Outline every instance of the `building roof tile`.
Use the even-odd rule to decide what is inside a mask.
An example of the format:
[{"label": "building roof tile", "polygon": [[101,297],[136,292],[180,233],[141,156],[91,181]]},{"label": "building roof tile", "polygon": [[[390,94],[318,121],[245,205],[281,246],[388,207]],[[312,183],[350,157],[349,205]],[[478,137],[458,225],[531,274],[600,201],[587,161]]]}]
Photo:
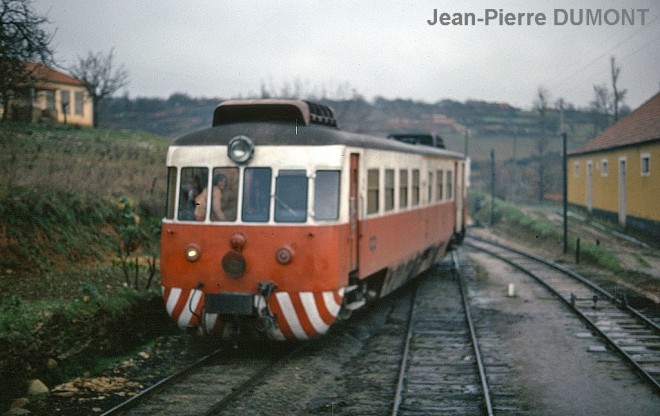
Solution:
[{"label": "building roof tile", "polygon": [[576,154],[587,153],[619,147],[637,144],[660,139],[660,93],[658,93],[632,112],[607,129],[602,132],[579,148],[569,153]]},{"label": "building roof tile", "polygon": [[39,88],[50,89],[54,88],[52,84],[53,83],[83,86],[83,83],[79,80],[67,74],[54,69],[39,63],[29,62],[25,64],[32,75],[32,77],[35,81],[35,86]]}]

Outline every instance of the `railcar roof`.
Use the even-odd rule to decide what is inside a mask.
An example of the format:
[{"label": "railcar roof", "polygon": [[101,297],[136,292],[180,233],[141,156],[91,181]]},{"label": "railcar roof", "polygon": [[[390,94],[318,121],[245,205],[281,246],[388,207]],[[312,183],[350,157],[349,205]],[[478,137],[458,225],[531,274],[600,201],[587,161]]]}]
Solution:
[{"label": "railcar roof", "polygon": [[172,142],[172,146],[220,146],[227,145],[232,138],[241,135],[247,136],[254,141],[255,145],[279,145],[288,146],[295,145],[308,146],[341,145],[366,148],[445,157],[463,159],[464,155],[460,153],[428,146],[409,144],[386,138],[359,134],[343,131],[335,128],[315,125],[302,126],[284,122],[246,122],[221,125],[204,129],[178,137]]}]

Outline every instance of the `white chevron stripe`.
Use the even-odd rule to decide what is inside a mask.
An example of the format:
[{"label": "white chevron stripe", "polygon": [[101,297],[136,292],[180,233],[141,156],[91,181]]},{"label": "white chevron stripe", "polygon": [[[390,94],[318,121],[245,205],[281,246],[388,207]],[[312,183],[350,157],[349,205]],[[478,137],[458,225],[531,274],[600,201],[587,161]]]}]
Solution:
[{"label": "white chevron stripe", "polygon": [[178,325],[180,328],[184,328],[188,326],[193,315],[191,311],[195,311],[197,307],[202,296],[202,291],[196,289],[190,290],[190,294],[186,301],[185,305],[178,320]]},{"label": "white chevron stripe", "polygon": [[286,292],[277,292],[275,294],[285,318],[294,335],[299,339],[308,339],[307,335],[301,326],[300,322],[294,308],[288,293]]},{"label": "white chevron stripe", "polygon": [[218,318],[218,314],[214,313],[207,313],[206,315],[205,313],[206,332],[211,334],[213,330],[216,322]]},{"label": "white chevron stripe", "polygon": [[335,300],[334,294],[335,293],[331,291],[327,291],[322,294],[326,308],[334,318],[338,315],[341,305],[337,304]]},{"label": "white chevron stripe", "polygon": [[299,295],[308,318],[314,328],[318,334],[325,334],[329,327],[322,319],[319,314],[317,306],[315,300],[313,292],[300,292]]},{"label": "white chevron stripe", "polygon": [[170,293],[167,300],[166,308],[168,312],[169,315],[172,316],[173,311],[178,301],[181,294],[182,290],[181,288],[171,288]]}]

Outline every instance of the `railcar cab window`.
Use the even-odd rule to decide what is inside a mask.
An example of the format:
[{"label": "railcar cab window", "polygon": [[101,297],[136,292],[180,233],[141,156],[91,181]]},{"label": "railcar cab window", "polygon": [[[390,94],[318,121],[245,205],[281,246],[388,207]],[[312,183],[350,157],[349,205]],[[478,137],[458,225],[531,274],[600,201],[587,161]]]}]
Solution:
[{"label": "railcar cab window", "polygon": [[[178,205],[178,212],[177,219],[184,221],[193,221],[197,220],[195,216],[197,205],[196,201],[208,182],[208,168],[196,167],[186,167],[181,169]],[[203,209],[205,209],[205,204]]]},{"label": "railcar cab window", "polygon": [[275,203],[275,222],[305,222],[307,218],[307,207],[308,181],[305,170],[280,170],[276,180]]},{"label": "railcar cab window", "polygon": [[244,171],[243,194],[242,200],[243,204],[242,209],[242,220],[246,222],[267,222],[269,218],[270,206],[270,194],[272,173],[270,168],[246,168]]},{"label": "railcar cab window", "polygon": [[340,179],[340,172],[337,170],[320,170],[316,172],[315,180],[314,199],[314,216],[315,220],[336,220],[339,216],[339,201]]},{"label": "railcar cab window", "polygon": [[166,211],[166,219],[173,219],[175,214],[176,201],[177,187],[177,167],[168,167],[167,176],[167,188]]},{"label": "railcar cab window", "polygon": [[238,168],[215,168],[213,172],[212,181],[212,193],[211,197],[212,202],[210,215],[211,221],[236,221],[236,216],[238,185]]}]

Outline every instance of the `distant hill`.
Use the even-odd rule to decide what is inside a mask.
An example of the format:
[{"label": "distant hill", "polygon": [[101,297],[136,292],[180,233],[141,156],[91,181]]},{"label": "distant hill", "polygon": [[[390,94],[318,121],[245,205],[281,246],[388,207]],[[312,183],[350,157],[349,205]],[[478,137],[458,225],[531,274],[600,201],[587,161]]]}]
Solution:
[{"label": "distant hill", "polygon": [[[505,103],[488,102],[471,100],[463,103],[451,100],[443,100],[433,104],[418,101],[398,99],[392,100],[377,98],[371,102],[358,98],[350,100],[319,100],[334,108],[338,116],[340,128],[349,131],[384,136],[388,134],[413,131],[435,132],[442,135],[457,150],[464,150],[458,143],[464,140],[466,126],[469,130],[471,139],[511,138],[515,136],[524,139],[544,136],[544,127],[537,113],[517,108]],[[174,137],[192,131],[210,126],[213,110],[224,99],[216,98],[193,99],[184,94],[174,94],[167,99],[151,98],[110,98],[101,103],[100,114],[100,126],[104,128],[141,130],[165,136]],[[572,107],[564,111],[564,120],[571,142],[575,147],[592,137],[603,125],[603,116],[586,111],[577,110]],[[560,112],[551,109],[545,124],[545,136],[556,136],[559,129]]]}]

